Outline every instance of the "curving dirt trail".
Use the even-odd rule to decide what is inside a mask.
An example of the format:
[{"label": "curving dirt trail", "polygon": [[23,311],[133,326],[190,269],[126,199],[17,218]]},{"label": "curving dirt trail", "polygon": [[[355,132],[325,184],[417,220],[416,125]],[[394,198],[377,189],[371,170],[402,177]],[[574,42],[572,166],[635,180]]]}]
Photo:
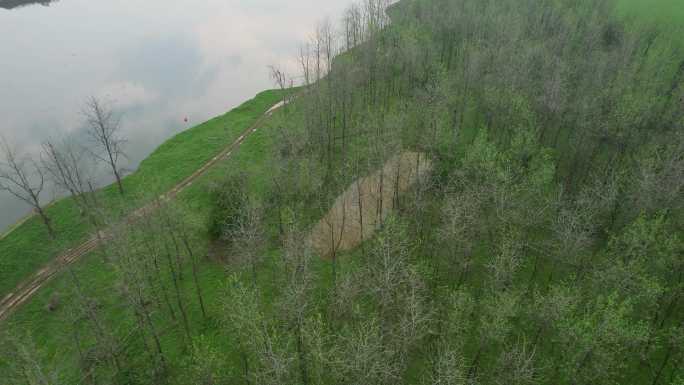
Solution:
[{"label": "curving dirt trail", "polygon": [[[83,256],[95,250],[101,242],[107,241],[111,235],[106,232],[92,236],[89,240],[57,257],[48,264],[36,272],[29,278],[16,287],[13,291],[0,300],[0,321],[5,320],[16,309],[30,298],[53,277],[65,267],[73,263]],[[178,194],[191,185],[197,179],[222,160],[231,156],[233,151],[237,149],[248,136],[256,131],[263,123],[269,117],[278,109],[284,105],[283,100],[273,106],[266,112],[251,126],[247,129],[232,143],[225,148],[217,155],[188,177],[160,197],[160,201],[167,201],[175,198]],[[123,221],[127,221],[149,214],[158,207],[158,202],[153,202],[130,213]]]}]

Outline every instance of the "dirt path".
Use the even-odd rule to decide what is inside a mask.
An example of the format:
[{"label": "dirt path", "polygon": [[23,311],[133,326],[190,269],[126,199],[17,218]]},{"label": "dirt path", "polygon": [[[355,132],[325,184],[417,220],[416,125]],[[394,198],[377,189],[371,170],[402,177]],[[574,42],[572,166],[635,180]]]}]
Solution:
[{"label": "dirt path", "polygon": [[[95,250],[101,241],[107,241],[110,235],[106,232],[99,235],[93,235],[89,240],[57,257],[48,264],[36,272],[29,278],[16,287],[13,291],[0,300],[0,321],[5,320],[16,309],[30,298],[53,277],[65,267],[73,263],[83,256]],[[160,197],[161,202],[173,199],[181,192],[192,185],[195,180],[203,175],[211,168],[224,159],[228,158],[243,142],[247,137],[253,133],[278,109],[285,104],[281,101],[272,107],[265,113],[251,126],[240,134],[238,138],[208,162],[165,194]],[[124,220],[127,221],[137,217],[141,217],[157,209],[157,202],[153,202],[130,213]]]},{"label": "dirt path", "polygon": [[351,250],[355,248],[365,240],[370,239],[376,231],[393,211],[400,195],[404,194],[431,170],[432,164],[425,154],[407,151],[392,157],[381,167],[373,173],[354,182],[337,198],[328,212],[313,228],[309,236],[309,241],[316,253],[324,257],[330,257],[338,252]]}]

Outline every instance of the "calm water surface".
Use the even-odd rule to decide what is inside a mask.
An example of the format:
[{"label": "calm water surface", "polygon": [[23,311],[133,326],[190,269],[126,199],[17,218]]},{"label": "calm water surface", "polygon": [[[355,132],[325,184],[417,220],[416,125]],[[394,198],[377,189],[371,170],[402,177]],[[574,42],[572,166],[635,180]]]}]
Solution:
[{"label": "calm water surface", "polygon": [[[17,8],[28,0],[0,0],[0,133],[25,151],[35,153],[44,139],[80,131],[82,127],[82,107],[87,97],[96,96],[110,101],[116,109],[124,113],[122,130],[130,141],[127,150],[130,160],[123,167],[132,169],[164,140],[184,129],[224,112],[272,85],[266,66],[274,64],[294,70],[298,45],[310,36],[317,22],[327,17],[335,21],[351,0],[83,0],[41,1]],[[28,207],[0,191],[0,232],[26,214]],[[44,197],[47,202],[60,194],[51,188]],[[101,173],[100,182],[107,184],[106,173]]]}]

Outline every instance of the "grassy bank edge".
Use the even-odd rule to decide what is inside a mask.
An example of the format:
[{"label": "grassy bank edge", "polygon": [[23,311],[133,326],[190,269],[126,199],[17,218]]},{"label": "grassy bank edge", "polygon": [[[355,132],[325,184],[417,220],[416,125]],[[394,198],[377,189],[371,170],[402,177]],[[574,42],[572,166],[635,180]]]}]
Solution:
[{"label": "grassy bank edge", "polygon": [[[218,154],[225,146],[230,144],[246,129],[282,98],[282,91],[266,90],[228,112],[182,132],[164,142],[144,160],[136,171],[123,179],[126,196],[119,196],[114,185],[106,186],[97,192],[99,200],[109,209],[108,216],[113,219],[120,218],[151,199],[172,188]],[[90,227],[80,215],[73,198],[68,197],[52,203],[46,211],[51,218],[58,234],[57,239],[50,241],[42,224],[37,217],[32,217],[17,225],[0,240],[0,298],[3,298],[32,273],[57,256],[83,242],[91,231]]]}]

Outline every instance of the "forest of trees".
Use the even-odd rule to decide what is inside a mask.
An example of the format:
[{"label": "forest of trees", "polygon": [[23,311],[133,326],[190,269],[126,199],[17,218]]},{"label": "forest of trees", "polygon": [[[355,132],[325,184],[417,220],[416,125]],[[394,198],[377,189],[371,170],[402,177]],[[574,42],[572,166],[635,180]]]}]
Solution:
[{"label": "forest of trees", "polygon": [[[184,208],[172,206],[120,228],[102,255],[116,272],[118,289],[134,322],[124,328],[113,319],[102,319],[93,293],[85,291],[74,273],[73,327],[63,338],[78,347],[79,377],[84,384],[134,383],[147,384],[474,384],[684,384],[684,47],[676,35],[632,19],[616,17],[612,0],[404,0],[391,6],[386,0],[366,0],[347,9],[339,26],[323,22],[298,54],[301,73],[291,75],[272,67],[273,79],[285,90],[301,78],[303,82],[277,117],[266,193],[250,194],[250,174],[236,172],[215,184],[214,211],[204,224],[182,221]],[[410,192],[387,202],[395,211],[357,250],[320,257],[313,253],[306,234],[347,186],[381,167],[391,157],[404,149],[423,153],[433,164],[429,177],[421,179]],[[64,380],[59,363],[40,361],[40,348],[23,336],[6,337],[0,350],[14,352],[6,366],[10,383],[57,384]],[[196,245],[209,242],[222,251],[226,273],[216,282],[203,280],[197,272],[205,262]],[[173,325],[181,347],[169,346],[160,325]],[[207,298],[202,289],[220,285],[220,295]]]}]

